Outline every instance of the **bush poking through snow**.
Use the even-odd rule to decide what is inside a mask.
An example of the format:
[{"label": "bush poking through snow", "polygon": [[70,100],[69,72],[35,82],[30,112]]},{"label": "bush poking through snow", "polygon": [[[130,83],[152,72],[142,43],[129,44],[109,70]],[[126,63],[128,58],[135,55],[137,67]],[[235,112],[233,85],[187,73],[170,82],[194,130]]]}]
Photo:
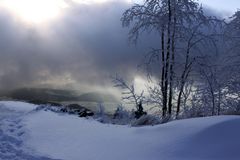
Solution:
[{"label": "bush poking through snow", "polygon": [[69,105],[58,107],[60,106],[44,105],[39,105],[35,110],[37,111],[42,110],[47,111],[51,111],[57,113],[65,113],[77,115],[80,117],[84,117],[93,116],[94,114],[94,112],[84,107],[77,104],[69,104]]},{"label": "bush poking through snow", "polygon": [[136,119],[131,122],[131,126],[137,127],[138,126],[154,125],[160,124],[161,122],[160,118],[153,115],[144,115],[142,116],[138,119]]},{"label": "bush poking through snow", "polygon": [[137,107],[137,111],[135,111],[135,118],[138,119],[144,115],[147,115],[147,112],[143,111],[142,101],[140,101]]},{"label": "bush poking through snow", "polygon": [[128,111],[124,110],[123,106],[119,105],[116,110],[113,116],[113,119],[128,119],[130,117],[130,113]]},{"label": "bush poking through snow", "polygon": [[61,111],[70,113],[71,114],[76,114],[80,117],[84,117],[93,116],[94,114],[94,112],[88,109],[87,108],[77,104],[68,104],[70,105],[66,105],[63,109],[62,107]]},{"label": "bush poking through snow", "polygon": [[34,110],[37,111],[43,110],[45,111],[49,111],[57,113],[65,113],[70,114],[77,115],[80,117],[84,117],[93,116],[94,119],[102,123],[109,124],[126,125],[137,126],[154,125],[162,123],[159,118],[153,115],[149,115],[140,108],[140,110],[136,111],[129,111],[125,110],[123,106],[121,105],[118,106],[114,114],[112,115],[108,114],[105,112],[105,108],[103,104],[98,104],[98,110],[95,115],[91,110],[77,104],[70,104],[68,105],[59,107],[59,106],[44,105],[40,105]]},{"label": "bush poking through snow", "polygon": [[122,105],[119,105],[116,110],[113,116],[112,122],[113,124],[126,125],[130,124],[130,123],[134,118],[135,114],[134,116],[134,113],[126,110],[124,108]]}]

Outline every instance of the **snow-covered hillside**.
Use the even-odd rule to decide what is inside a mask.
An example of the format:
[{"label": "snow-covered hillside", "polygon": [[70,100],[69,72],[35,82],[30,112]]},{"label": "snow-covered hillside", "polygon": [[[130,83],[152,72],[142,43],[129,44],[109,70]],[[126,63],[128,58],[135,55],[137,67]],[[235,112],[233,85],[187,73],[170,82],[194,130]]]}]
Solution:
[{"label": "snow-covered hillside", "polygon": [[31,111],[37,106],[20,102],[0,102],[0,159],[6,160],[17,159],[51,159],[74,160],[167,160],[236,160],[240,159],[240,152],[238,151],[240,147],[239,134],[240,136],[240,118],[237,116],[224,116],[183,120],[176,121],[161,125],[137,128],[126,126],[122,126],[102,124],[91,119],[81,119],[77,117],[64,114],[59,114],[48,111]]}]

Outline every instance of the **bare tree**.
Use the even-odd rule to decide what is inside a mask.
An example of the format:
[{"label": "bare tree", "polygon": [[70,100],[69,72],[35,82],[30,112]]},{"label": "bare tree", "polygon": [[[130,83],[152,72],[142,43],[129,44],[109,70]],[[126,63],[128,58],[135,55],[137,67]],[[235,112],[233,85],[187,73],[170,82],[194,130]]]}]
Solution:
[{"label": "bare tree", "polygon": [[116,87],[122,89],[122,99],[131,102],[129,103],[134,103],[137,111],[135,113],[137,118],[139,118],[143,115],[147,113],[143,111],[143,107],[142,104],[144,100],[144,91],[140,91],[142,92],[140,94],[136,93],[136,90],[134,84],[129,84],[122,78],[116,75],[117,76],[111,79],[113,79],[114,87]]}]

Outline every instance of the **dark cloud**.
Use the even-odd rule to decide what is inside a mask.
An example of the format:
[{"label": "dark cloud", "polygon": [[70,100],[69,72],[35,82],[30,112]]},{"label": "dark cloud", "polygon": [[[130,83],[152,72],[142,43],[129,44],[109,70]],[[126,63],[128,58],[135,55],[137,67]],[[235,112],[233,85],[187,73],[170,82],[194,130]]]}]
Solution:
[{"label": "dark cloud", "polygon": [[121,2],[112,2],[103,4],[87,5],[71,4],[71,7],[65,10],[62,17],[48,24],[36,26],[27,25],[15,19],[11,14],[4,10],[0,11],[0,83],[0,89],[9,89],[25,87],[42,87],[65,88],[79,89],[103,88],[107,86],[111,86],[109,76],[118,73],[127,77],[132,76],[136,73],[138,65],[143,55],[151,45],[149,41],[142,41],[140,47],[136,47],[128,44],[127,35],[128,29],[121,27],[120,19],[124,10],[129,7],[127,3]]},{"label": "dark cloud", "polygon": [[125,9],[129,8],[129,4],[122,2],[113,1],[113,2],[91,5],[83,5],[71,3],[69,8],[64,11],[63,15],[59,18],[46,24],[32,25],[28,25],[19,21],[7,11],[1,10],[0,15],[0,90],[27,87],[41,87],[64,88],[83,90],[105,89],[112,86],[109,76],[117,73],[131,79],[137,72],[137,66],[141,61],[143,57],[151,47],[158,45],[158,40],[150,35],[144,35],[137,46],[128,44],[128,29],[121,26],[120,18]]}]

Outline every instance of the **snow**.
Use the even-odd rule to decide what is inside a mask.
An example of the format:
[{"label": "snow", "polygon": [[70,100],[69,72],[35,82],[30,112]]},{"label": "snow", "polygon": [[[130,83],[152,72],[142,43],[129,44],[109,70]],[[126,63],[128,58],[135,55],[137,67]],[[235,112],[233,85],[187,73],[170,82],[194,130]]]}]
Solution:
[{"label": "snow", "polygon": [[[17,120],[18,125],[12,126],[15,132],[24,132],[23,136],[13,136],[17,140],[22,143],[22,149],[24,153],[29,154],[36,159],[39,157],[47,157],[50,159],[75,160],[81,159],[86,160],[155,160],[161,159],[166,160],[228,160],[238,160],[240,156],[240,152],[238,150],[240,146],[239,136],[240,134],[240,118],[237,116],[223,116],[182,120],[175,121],[162,125],[141,127],[137,128],[134,127],[102,124],[92,119],[86,119],[64,114],[55,113],[50,111],[42,111],[44,110],[29,112],[37,106],[20,102],[0,102],[0,110],[3,111],[7,108],[11,109],[14,114],[19,113]],[[6,131],[6,122],[2,132],[10,136],[14,135]],[[12,122],[17,119],[7,116]],[[0,117],[0,124],[4,122]],[[0,155],[1,157],[1,148]]]},{"label": "snow", "polygon": [[5,101],[0,101],[0,160],[53,160],[53,159],[45,157],[46,156],[39,155],[32,149],[27,148],[27,147],[24,143],[26,136],[26,129],[23,124],[22,122],[22,118],[28,114],[28,112],[29,112],[36,108],[36,106],[34,105],[21,102]]},{"label": "snow", "polygon": [[15,101],[3,101],[1,102],[0,100],[0,106],[3,108],[5,108],[9,110],[20,112],[25,112],[25,113],[30,111],[36,108],[38,106],[36,105],[35,105],[23,102]]}]

